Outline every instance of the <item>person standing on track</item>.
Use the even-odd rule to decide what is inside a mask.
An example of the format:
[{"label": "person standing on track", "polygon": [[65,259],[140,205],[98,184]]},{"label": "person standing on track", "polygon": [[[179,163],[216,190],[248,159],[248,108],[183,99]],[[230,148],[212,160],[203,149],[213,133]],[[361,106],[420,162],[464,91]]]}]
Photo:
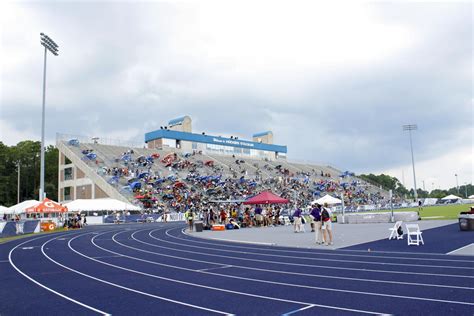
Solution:
[{"label": "person standing on track", "polygon": [[[321,213],[322,226],[322,230],[324,235],[324,241],[326,246],[329,245],[333,245],[332,224],[331,218],[331,214],[328,208],[327,207],[327,203],[325,203]],[[328,241],[329,238],[329,243]]]},{"label": "person standing on track", "polygon": [[193,211],[192,209],[188,209],[185,213],[185,217],[188,223],[188,228],[191,233],[193,230],[193,224],[194,216]]},{"label": "person standing on track", "polygon": [[322,227],[321,216],[321,210],[320,205],[316,203],[313,208],[311,212],[311,215],[313,219],[313,223],[314,227],[316,243],[319,244],[323,244],[323,233],[321,227]]},{"label": "person standing on track", "polygon": [[301,216],[302,218],[302,213],[300,209],[297,207],[293,215],[294,223],[294,232],[297,233],[302,231],[301,224],[302,226],[302,221]]}]

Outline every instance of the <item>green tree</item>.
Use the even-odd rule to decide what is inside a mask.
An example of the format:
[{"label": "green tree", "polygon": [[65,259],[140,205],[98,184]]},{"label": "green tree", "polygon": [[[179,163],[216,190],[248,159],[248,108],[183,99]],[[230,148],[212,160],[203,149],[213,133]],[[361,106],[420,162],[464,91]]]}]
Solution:
[{"label": "green tree", "polygon": [[[41,144],[37,141],[26,140],[18,143],[16,146],[7,146],[0,142],[0,205],[9,206],[17,204],[18,168],[18,164],[20,169],[20,201],[31,199],[38,199],[40,180],[40,154]],[[50,198],[57,200],[58,155],[58,150],[52,146],[48,146],[45,151],[45,191]]]}]

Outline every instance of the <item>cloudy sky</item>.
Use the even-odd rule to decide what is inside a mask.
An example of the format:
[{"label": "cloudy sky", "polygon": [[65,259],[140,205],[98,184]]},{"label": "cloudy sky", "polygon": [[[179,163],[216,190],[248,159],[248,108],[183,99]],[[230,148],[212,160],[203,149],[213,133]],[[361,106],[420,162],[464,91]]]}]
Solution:
[{"label": "cloudy sky", "polygon": [[0,141],[11,146],[24,139],[40,140],[43,54],[39,33],[44,31],[60,45],[59,57],[48,55],[46,140],[54,144],[56,133],[103,137],[143,142],[145,132],[155,130],[172,118],[184,115],[192,116],[194,131],[224,136],[235,135],[248,140],[254,132],[273,130],[275,143],[288,145],[289,160],[322,163],[358,173],[385,173],[400,178],[408,188],[413,186],[409,137],[402,129],[403,124],[418,124],[418,130],[412,133],[418,186],[427,190],[455,187],[457,173],[459,185],[473,182],[474,156],[472,52],[472,4],[468,2],[444,2],[276,1],[150,1],[145,2],[81,1],[2,2],[0,9],[0,75]]}]

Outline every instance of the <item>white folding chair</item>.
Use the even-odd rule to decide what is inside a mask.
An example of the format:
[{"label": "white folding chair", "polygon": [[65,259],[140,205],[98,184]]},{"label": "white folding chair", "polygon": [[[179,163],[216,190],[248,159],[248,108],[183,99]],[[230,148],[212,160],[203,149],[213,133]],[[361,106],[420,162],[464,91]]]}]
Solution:
[{"label": "white folding chair", "polygon": [[403,239],[403,234],[401,235],[398,234],[398,228],[401,227],[402,223],[402,221],[397,221],[394,226],[395,227],[389,228],[390,233],[391,232],[388,239],[390,240],[393,239]]},{"label": "white folding chair", "polygon": [[422,232],[421,232],[418,224],[406,224],[407,236],[408,245],[415,245],[419,246],[420,243],[424,245],[424,242],[422,236]]}]

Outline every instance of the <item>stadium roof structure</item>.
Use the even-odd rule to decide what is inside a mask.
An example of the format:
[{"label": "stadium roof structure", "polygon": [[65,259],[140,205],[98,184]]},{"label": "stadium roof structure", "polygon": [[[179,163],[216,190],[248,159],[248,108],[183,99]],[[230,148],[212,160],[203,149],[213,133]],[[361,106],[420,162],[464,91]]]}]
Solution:
[{"label": "stadium roof structure", "polygon": [[168,123],[169,126],[172,126],[180,124],[187,118],[189,118],[189,116],[184,116],[180,117],[170,120]]},{"label": "stadium roof structure", "polygon": [[244,148],[269,151],[272,152],[287,153],[287,146],[270,144],[256,142],[244,140],[239,140],[218,136],[214,136],[198,134],[193,133],[162,129],[146,133],[145,136],[145,144],[156,139],[162,139],[160,138],[195,142],[212,144],[221,145]]},{"label": "stadium roof structure", "polygon": [[264,136],[270,134],[272,134],[272,131],[266,131],[264,132],[256,133],[251,136],[254,137],[259,137]]}]

